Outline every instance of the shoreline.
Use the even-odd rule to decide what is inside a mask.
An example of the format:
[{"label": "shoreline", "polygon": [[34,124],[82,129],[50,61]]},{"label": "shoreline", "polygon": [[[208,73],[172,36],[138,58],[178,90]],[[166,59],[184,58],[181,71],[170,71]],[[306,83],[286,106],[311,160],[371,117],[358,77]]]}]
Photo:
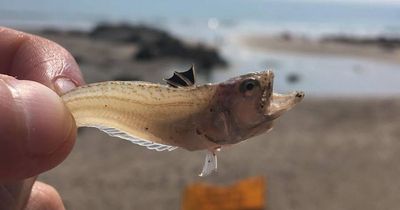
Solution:
[{"label": "shoreline", "polygon": [[[279,69],[279,78],[275,81],[281,92],[297,89],[305,91],[311,95],[319,98],[327,96],[331,98],[344,97],[377,98],[382,99],[397,96],[400,76],[398,72],[400,61],[400,50],[396,45],[394,49],[383,48],[373,43],[349,43],[347,39],[345,44],[334,40],[304,38],[294,34],[277,34],[273,36],[264,36],[257,34],[250,36],[239,36],[220,45],[206,49],[200,45],[194,45],[181,37],[176,38],[170,37],[157,29],[148,29],[144,27],[121,26],[115,27],[107,27],[100,30],[90,32],[74,31],[63,31],[58,29],[38,31],[34,33],[46,37],[60,44],[72,53],[80,65],[83,73],[88,82],[95,82],[109,80],[140,80],[163,83],[162,78],[168,77],[175,70],[184,70],[194,63],[193,58],[200,62],[204,62],[203,66],[195,66],[201,83],[210,82],[210,80],[219,81],[244,73],[241,69],[247,69],[252,66],[266,66]],[[220,68],[204,69],[212,63],[217,64],[221,61],[214,56],[221,52],[221,57],[225,57],[228,64],[226,72]],[[240,57],[251,51],[255,57]],[[325,71],[317,70],[324,65]],[[269,55],[259,51],[270,51]],[[350,39],[361,40],[359,36]],[[336,85],[340,80],[341,86]],[[277,52],[283,52],[282,56]],[[225,53],[231,49],[230,53]],[[292,82],[291,78],[296,78]]]},{"label": "shoreline", "polygon": [[[270,52],[278,52],[290,54],[312,55],[325,56],[334,56],[346,58],[351,58],[370,59],[373,61],[395,64],[400,64],[400,43],[399,39],[395,39],[395,43],[380,43],[381,40],[387,41],[388,38],[384,36],[375,36],[371,38],[374,43],[368,43],[369,39],[365,39],[361,36],[354,35],[350,36],[344,35],[325,35],[318,38],[314,38],[294,33],[282,32],[275,32],[277,33],[265,34],[261,33],[255,34],[248,34],[240,35],[237,39],[241,47],[248,48],[259,51]],[[87,30],[75,29],[66,29],[50,27],[43,27],[42,29],[28,30],[36,33],[43,36],[48,30],[52,33],[65,33],[72,32],[87,33],[89,34],[98,27],[102,27],[102,24],[95,24],[92,28]],[[124,28],[124,23],[119,24],[106,24],[107,27],[116,27],[117,30],[120,27]],[[143,26],[152,28],[152,25],[144,24],[127,24],[127,26]],[[181,37],[179,39],[189,45],[191,45],[191,41]],[[196,40],[196,43],[201,43],[206,44],[205,40]],[[384,44],[394,44],[394,47],[388,47]],[[223,60],[222,62],[222,66],[226,65]],[[167,34],[172,31],[166,30]],[[159,30],[156,26],[154,29]]]},{"label": "shoreline", "polygon": [[256,35],[245,35],[239,38],[239,43],[244,47],[259,51],[270,52],[275,51],[289,54],[293,54],[327,56],[334,56],[348,58],[353,58],[370,59],[374,61],[395,64],[400,64],[400,48],[388,49],[376,45],[356,44],[355,41],[361,38],[357,37],[353,37],[355,43],[346,43],[339,40],[329,40],[327,36],[320,39],[312,39],[305,37],[299,37],[295,35],[288,34],[272,35],[266,35],[258,34]]}]

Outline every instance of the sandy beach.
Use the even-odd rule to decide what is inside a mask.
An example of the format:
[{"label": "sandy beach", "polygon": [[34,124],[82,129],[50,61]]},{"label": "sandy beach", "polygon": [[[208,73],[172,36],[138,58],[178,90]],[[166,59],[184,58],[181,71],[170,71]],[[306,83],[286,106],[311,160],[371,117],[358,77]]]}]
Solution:
[{"label": "sandy beach", "polygon": [[218,184],[227,184],[251,176],[261,175],[267,178],[268,184],[267,209],[323,209],[327,210],[344,209],[372,210],[379,209],[397,209],[400,196],[399,166],[400,154],[399,132],[400,128],[400,100],[361,100],[357,101],[337,100],[319,100],[307,99],[298,107],[279,120],[271,133],[255,138],[241,144],[223,150],[219,155],[219,170],[217,174],[203,178],[197,176],[201,169],[205,152],[189,152],[180,149],[172,152],[158,152],[150,151],[125,141],[111,138],[95,129],[82,129],[73,152],[66,161],[53,170],[40,176],[40,179],[55,186],[60,192],[68,209],[152,209],[175,210],[180,208],[183,190],[187,184],[200,181]]},{"label": "sandy beach", "polygon": [[[400,169],[398,165],[400,161],[400,98],[384,99],[312,98],[306,97],[305,101],[277,121],[274,130],[267,134],[223,150],[219,155],[219,169],[217,174],[203,178],[197,176],[203,164],[204,152],[189,152],[181,149],[171,152],[155,152],[118,139],[112,138],[97,130],[88,128],[80,129],[78,140],[72,153],[67,160],[53,170],[41,175],[39,179],[56,187],[62,196],[67,209],[83,210],[88,209],[152,209],[175,210],[180,208],[183,189],[190,183],[201,181],[218,184],[228,184],[243,178],[260,175],[267,178],[268,186],[267,209],[273,210],[296,209],[302,210],[319,209],[329,210],[344,209],[366,210],[385,209],[398,209],[400,197]],[[167,58],[143,62],[132,60],[132,54],[138,49],[135,44],[118,43],[107,41],[90,39],[85,36],[74,36],[63,34],[46,34],[35,32],[60,44],[70,51],[77,59],[87,82],[91,82],[120,79],[136,79],[159,82],[173,70],[190,64],[190,62]],[[299,39],[286,40],[281,37],[256,36],[243,38],[242,42],[254,49],[263,50],[278,50],[282,52],[350,56],[359,56],[387,62],[399,63],[399,49],[388,52],[373,46],[364,47],[334,43],[323,43]]]}]

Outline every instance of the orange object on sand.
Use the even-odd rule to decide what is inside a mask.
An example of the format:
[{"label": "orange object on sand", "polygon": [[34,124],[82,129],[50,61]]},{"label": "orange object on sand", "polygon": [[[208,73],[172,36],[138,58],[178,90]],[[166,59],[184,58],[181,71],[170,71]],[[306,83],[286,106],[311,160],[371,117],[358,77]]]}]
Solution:
[{"label": "orange object on sand", "polygon": [[190,185],[185,189],[183,199],[182,210],[260,210],[265,208],[266,203],[265,199],[266,191],[265,189],[266,185],[265,177],[252,177],[238,182],[230,186],[215,186],[203,183],[197,183]]}]

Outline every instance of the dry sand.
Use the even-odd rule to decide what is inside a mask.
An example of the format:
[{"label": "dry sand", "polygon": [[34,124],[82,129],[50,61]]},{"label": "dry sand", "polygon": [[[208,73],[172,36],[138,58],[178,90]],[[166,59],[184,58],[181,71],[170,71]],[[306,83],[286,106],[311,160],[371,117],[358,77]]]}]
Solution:
[{"label": "dry sand", "polygon": [[[230,183],[249,176],[262,175],[268,178],[268,209],[284,210],[289,209],[311,210],[316,209],[334,210],[339,209],[370,210],[381,209],[397,209],[400,205],[400,118],[400,99],[362,99],[358,100],[340,99],[314,99],[306,97],[305,101],[289,113],[278,120],[272,132],[232,147],[224,149],[219,155],[219,170],[217,174],[204,178],[197,177],[203,164],[204,152],[189,152],[180,149],[172,152],[155,152],[109,136],[95,129],[81,129],[73,153],[58,167],[40,176],[39,179],[56,187],[62,195],[67,209],[81,210],[94,209],[100,210],[111,209],[157,209],[174,210],[179,209],[184,187],[195,181],[202,181],[220,184]],[[173,61],[165,60],[154,62],[138,63],[128,59],[135,46],[119,45],[76,37],[48,36],[52,39],[60,43],[82,59],[81,67],[87,80],[91,82],[111,79],[122,74],[152,81],[160,81],[162,72],[174,65],[180,65]],[[300,52],[297,47],[292,46],[291,50]]]}]

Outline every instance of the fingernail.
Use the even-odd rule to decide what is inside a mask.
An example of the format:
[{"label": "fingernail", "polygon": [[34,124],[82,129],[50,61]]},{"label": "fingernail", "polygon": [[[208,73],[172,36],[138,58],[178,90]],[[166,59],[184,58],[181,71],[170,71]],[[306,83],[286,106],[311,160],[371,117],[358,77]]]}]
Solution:
[{"label": "fingernail", "polygon": [[77,86],[73,81],[68,78],[64,77],[60,77],[55,80],[55,87],[58,94],[63,94],[77,87]]}]

